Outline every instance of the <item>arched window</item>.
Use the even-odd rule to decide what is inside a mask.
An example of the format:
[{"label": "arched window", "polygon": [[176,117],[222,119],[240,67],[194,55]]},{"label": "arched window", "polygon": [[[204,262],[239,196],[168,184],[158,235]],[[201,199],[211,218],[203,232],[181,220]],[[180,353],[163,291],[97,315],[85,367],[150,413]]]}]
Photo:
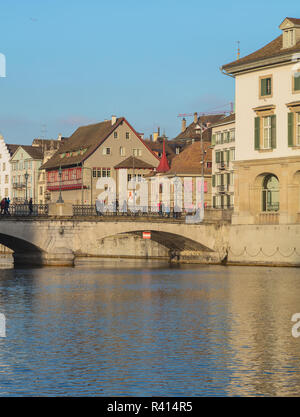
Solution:
[{"label": "arched window", "polygon": [[278,178],[274,175],[270,174],[265,176],[263,180],[262,199],[262,211],[279,211],[279,183]]}]

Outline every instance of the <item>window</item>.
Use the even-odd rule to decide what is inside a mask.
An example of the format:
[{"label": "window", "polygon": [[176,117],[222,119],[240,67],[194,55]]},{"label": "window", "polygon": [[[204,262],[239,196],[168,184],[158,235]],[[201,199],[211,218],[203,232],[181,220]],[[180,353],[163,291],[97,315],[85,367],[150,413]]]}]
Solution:
[{"label": "window", "polygon": [[294,92],[300,93],[300,72],[299,70],[293,74],[293,92],[296,93]]},{"label": "window", "polygon": [[111,148],[104,148],[103,151],[103,155],[111,155]]},{"label": "window", "polygon": [[261,77],[260,80],[260,98],[268,96],[271,97],[272,95],[272,77],[270,76],[266,76],[268,77]]},{"label": "window", "polygon": [[300,146],[300,112],[299,112],[297,113],[296,114],[296,124],[297,122],[296,129],[296,145],[299,146]]},{"label": "window", "polygon": [[40,195],[43,195],[43,188],[44,187],[40,186]]},{"label": "window", "polygon": [[271,146],[271,117],[269,116],[263,118],[263,148],[265,149],[269,149]]},{"label": "window", "polygon": [[9,176],[7,175],[5,175],[5,184],[8,184],[9,182]]},{"label": "window", "polygon": [[267,211],[279,211],[279,182],[277,177],[271,174],[269,174],[263,179],[262,200],[262,211],[266,212]]},{"label": "window", "polygon": [[120,156],[125,156],[125,148],[121,146],[120,149]]},{"label": "window", "polygon": [[97,169],[95,168],[93,168],[92,174],[94,179],[95,178],[97,177]]},{"label": "window", "polygon": [[126,139],[130,139],[130,133],[128,132],[126,132]]},{"label": "window", "polygon": [[256,117],[255,120],[255,138],[254,143],[255,150],[260,150],[262,151],[274,149],[276,148],[276,115],[270,115],[272,116]]},{"label": "window", "polygon": [[178,147],[176,147],[176,154],[177,156],[180,152],[180,148]]},{"label": "window", "polygon": [[141,156],[142,154],[142,150],[140,149],[133,149],[133,155],[136,156]]},{"label": "window", "polygon": [[114,138],[117,139],[118,137],[118,133],[116,130],[114,133]]},{"label": "window", "polygon": [[230,149],[230,161],[234,161],[235,159],[235,149]]},{"label": "window", "polygon": [[2,166],[3,170],[4,172],[6,169],[6,164],[4,162]]},{"label": "window", "polygon": [[231,130],[230,131],[230,141],[235,141],[235,130],[233,129]]}]

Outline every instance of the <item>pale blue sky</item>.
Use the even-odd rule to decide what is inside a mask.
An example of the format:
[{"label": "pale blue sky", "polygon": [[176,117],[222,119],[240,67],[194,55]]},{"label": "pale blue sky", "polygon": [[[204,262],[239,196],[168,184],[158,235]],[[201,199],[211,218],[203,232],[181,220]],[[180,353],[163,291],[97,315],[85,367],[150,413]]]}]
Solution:
[{"label": "pale blue sky", "polygon": [[0,131],[8,142],[29,144],[34,137],[41,136],[42,124],[47,125],[47,137],[57,137],[58,132],[68,136],[80,125],[104,120],[114,114],[125,117],[139,131],[148,135],[159,125],[171,139],[180,131],[181,120],[177,117],[178,113],[206,112],[229,103],[234,97],[234,84],[232,79],[221,74],[219,67],[235,59],[237,46],[236,41],[240,39],[242,56],[259,48],[280,34],[278,26],[286,16],[300,18],[299,0],[285,2],[274,0],[244,2],[240,1],[158,0],[8,0],[0,0],[1,10],[0,39],[0,52],[7,56],[7,78],[0,78]]}]

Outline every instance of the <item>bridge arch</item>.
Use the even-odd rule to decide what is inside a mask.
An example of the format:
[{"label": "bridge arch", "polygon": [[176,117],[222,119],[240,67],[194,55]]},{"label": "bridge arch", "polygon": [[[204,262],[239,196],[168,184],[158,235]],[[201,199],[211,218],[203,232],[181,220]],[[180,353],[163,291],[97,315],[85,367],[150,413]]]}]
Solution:
[{"label": "bridge arch", "polygon": [[42,261],[44,252],[42,249],[28,241],[8,234],[0,233],[0,243],[13,251],[13,255],[15,264],[20,264],[24,263],[28,264],[28,260],[32,257],[32,264],[42,264]]},{"label": "bridge arch", "polygon": [[[198,251],[213,252],[211,249],[196,241],[178,234],[164,231],[150,230],[149,231],[151,234],[151,240],[164,246],[170,250],[174,250],[183,251],[183,250]],[[128,234],[132,234],[140,237],[141,239],[143,236],[143,231],[137,230],[138,231],[133,231],[121,233],[115,236],[121,235],[125,233]]]}]

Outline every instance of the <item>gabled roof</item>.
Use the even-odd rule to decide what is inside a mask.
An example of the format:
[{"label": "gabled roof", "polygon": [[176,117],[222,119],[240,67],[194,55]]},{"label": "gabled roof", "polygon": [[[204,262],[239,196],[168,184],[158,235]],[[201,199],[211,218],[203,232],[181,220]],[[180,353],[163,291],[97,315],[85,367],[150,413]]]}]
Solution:
[{"label": "gabled roof", "polygon": [[[159,137],[156,141],[152,141],[148,139],[144,141],[147,146],[154,152],[158,154],[159,153],[163,154],[163,139]],[[166,140],[165,144],[166,154],[167,158],[170,162],[173,158],[176,154],[176,145],[170,141]]]},{"label": "gabled roof", "polygon": [[[201,175],[202,171],[202,149],[201,142],[198,141],[193,144],[189,146],[181,153],[175,157],[172,161],[171,169],[166,173],[169,174],[178,174],[176,175],[185,174],[194,174]],[[204,158],[205,163],[204,170],[204,175],[211,175],[213,169],[206,166],[206,162],[212,162],[212,150],[210,147],[210,143],[206,142],[203,142],[203,146],[204,152],[206,151]]]},{"label": "gabled roof", "polygon": [[14,152],[12,156],[13,157],[20,148],[21,148],[27,152],[28,154],[32,159],[41,160],[43,159],[43,153],[42,148],[34,146],[28,145],[18,145]]},{"label": "gabled roof", "polygon": [[[199,140],[201,139],[201,135],[197,133],[196,132],[196,125],[199,123],[204,124],[208,123],[212,124],[223,118],[226,115],[222,114],[219,114],[215,115],[207,115],[198,117],[197,123],[193,122],[186,128],[184,132],[182,132],[173,139],[172,141],[179,141],[186,139],[190,139]],[[211,139],[211,131],[210,126],[208,129],[203,132],[203,140],[206,141],[210,141]]]},{"label": "gabled roof", "polygon": [[22,145],[9,144],[6,144],[8,151],[10,155],[11,158],[12,156],[18,148],[18,147]]},{"label": "gabled roof", "polygon": [[[156,157],[156,156],[145,144],[125,118],[121,117],[122,118],[117,118],[116,122],[112,125],[111,121],[107,121],[80,127],[64,142],[60,148],[40,169],[49,169],[79,164],[83,162],[96,151],[97,148],[112,134],[114,130],[124,122],[134,132],[137,137],[150,152]],[[62,158],[61,156],[65,154]]]},{"label": "gabled roof", "polygon": [[235,113],[234,113],[230,114],[231,115],[225,117],[216,123],[212,125],[212,127],[221,126],[225,124],[234,123],[235,121]]},{"label": "gabled roof", "polygon": [[[283,36],[282,34],[276,38],[266,45],[254,52],[244,57],[234,61],[221,67],[222,69],[229,72],[236,67],[240,66],[240,65],[253,63],[257,61],[279,57],[293,53],[300,52],[300,39],[293,47],[287,48],[283,48]],[[283,22],[287,19],[296,25],[300,25],[300,19],[292,18],[286,18]]]},{"label": "gabled roof", "polygon": [[131,156],[126,159],[118,164],[113,168],[118,169],[153,169],[156,167],[144,161],[132,156]]}]

